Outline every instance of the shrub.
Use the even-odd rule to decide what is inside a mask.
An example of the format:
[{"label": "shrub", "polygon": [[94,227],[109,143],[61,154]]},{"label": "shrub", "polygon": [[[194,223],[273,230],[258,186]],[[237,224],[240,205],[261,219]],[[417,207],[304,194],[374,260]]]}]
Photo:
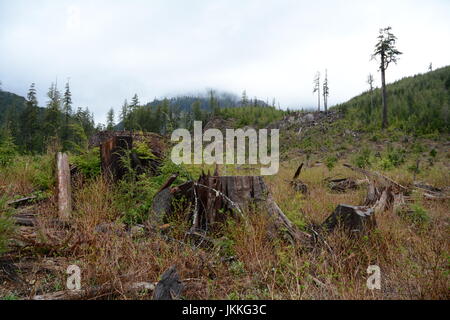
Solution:
[{"label": "shrub", "polygon": [[331,157],[327,157],[326,162],[325,160],[327,168],[331,171],[335,166],[338,160],[336,156],[329,156]]},{"label": "shrub", "polygon": [[85,153],[75,156],[71,157],[71,162],[75,165],[86,178],[91,179],[96,177],[100,175],[101,169],[100,150],[98,147],[92,149]]},{"label": "shrub", "polygon": [[425,224],[429,222],[430,218],[427,211],[421,206],[418,204],[414,204],[410,206],[412,210],[408,216],[412,222],[419,224]]},{"label": "shrub", "polygon": [[371,164],[371,153],[370,149],[366,148],[363,148],[361,152],[357,154],[353,161],[356,166],[360,168],[366,168],[370,166]]},{"label": "shrub", "polygon": [[4,167],[10,165],[13,161],[14,159],[17,155],[17,148],[15,144],[14,143],[12,136],[6,131],[2,132],[0,132],[0,167]]},{"label": "shrub", "polygon": [[405,161],[405,151],[402,149],[396,149],[389,147],[388,146],[388,150],[386,158],[388,165],[387,167],[398,167],[404,163]]}]

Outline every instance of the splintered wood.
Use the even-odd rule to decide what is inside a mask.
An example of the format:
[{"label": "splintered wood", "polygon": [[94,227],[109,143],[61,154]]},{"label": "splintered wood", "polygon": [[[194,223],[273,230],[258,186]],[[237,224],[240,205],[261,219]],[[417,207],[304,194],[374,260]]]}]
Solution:
[{"label": "splintered wood", "polygon": [[71,183],[69,163],[67,154],[59,152],[56,157],[57,184],[58,198],[58,208],[59,216],[60,220],[69,220],[71,215],[72,208],[71,189]]}]

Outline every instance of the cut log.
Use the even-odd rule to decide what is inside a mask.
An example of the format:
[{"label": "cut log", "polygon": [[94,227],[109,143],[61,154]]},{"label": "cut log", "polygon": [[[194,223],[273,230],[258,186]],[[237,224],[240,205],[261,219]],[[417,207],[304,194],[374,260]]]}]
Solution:
[{"label": "cut log", "polygon": [[58,152],[56,156],[57,183],[58,201],[58,211],[60,220],[66,221],[70,219],[72,208],[71,183],[71,178],[68,157],[69,156],[65,153]]},{"label": "cut log", "polygon": [[166,270],[163,274],[154,291],[153,300],[176,300],[180,298],[182,291],[184,287],[182,283],[179,278],[178,273],[175,266],[173,266]]},{"label": "cut log", "polygon": [[372,229],[376,226],[376,222],[373,209],[368,207],[353,206],[347,205],[339,205],[331,215],[323,222],[322,227],[324,229],[327,231],[331,231],[337,228],[337,227],[341,227],[351,232],[360,233],[364,233]]}]

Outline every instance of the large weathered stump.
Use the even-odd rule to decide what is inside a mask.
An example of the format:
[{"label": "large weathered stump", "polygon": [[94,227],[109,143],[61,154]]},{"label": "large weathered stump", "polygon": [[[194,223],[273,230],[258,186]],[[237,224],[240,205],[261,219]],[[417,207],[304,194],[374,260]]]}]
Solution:
[{"label": "large weathered stump", "polygon": [[341,227],[351,232],[364,233],[372,229],[376,226],[376,222],[374,212],[372,208],[361,206],[339,205],[331,215],[323,222],[322,226],[326,231],[331,231],[339,227]]},{"label": "large weathered stump", "polygon": [[177,209],[172,206],[173,199],[185,199],[192,210],[188,218],[192,222],[191,233],[197,230],[206,231],[212,231],[216,224],[224,222],[231,217],[246,220],[247,213],[258,206],[259,210],[267,213],[260,218],[269,220],[268,232],[273,235],[277,231],[288,235],[289,240],[305,244],[311,236],[302,232],[294,225],[289,220],[271,197],[268,189],[262,177],[258,176],[214,176],[202,174],[197,181],[191,181],[170,189],[165,182],[165,188],[156,195],[153,201],[153,214],[150,220],[161,224],[167,216]]}]

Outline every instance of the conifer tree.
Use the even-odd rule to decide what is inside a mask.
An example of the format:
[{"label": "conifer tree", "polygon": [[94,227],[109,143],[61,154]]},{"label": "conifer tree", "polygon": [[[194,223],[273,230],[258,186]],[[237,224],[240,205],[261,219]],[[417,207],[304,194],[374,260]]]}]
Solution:
[{"label": "conifer tree", "polygon": [[46,138],[59,138],[60,133],[61,117],[61,100],[60,93],[57,88],[56,84],[52,83],[47,94],[49,99],[47,103],[46,114],[44,123]]},{"label": "conifer tree", "polygon": [[382,121],[382,127],[383,129],[387,128],[388,124],[388,107],[387,100],[386,81],[385,74],[388,67],[391,63],[397,64],[398,56],[402,54],[396,47],[396,36],[391,32],[392,28],[390,27],[379,30],[378,42],[375,46],[375,50],[372,56],[372,59],[380,58],[379,62],[380,64],[379,70],[381,71],[382,91],[383,112]]},{"label": "conifer tree", "polygon": [[32,83],[28,92],[27,97],[26,107],[22,113],[20,118],[21,122],[21,134],[25,151],[38,151],[40,148],[38,140],[39,127],[38,116],[39,109],[38,108],[38,103],[36,95],[35,83]]},{"label": "conifer tree", "polygon": [[114,130],[115,125],[114,116],[114,109],[112,108],[108,111],[107,116],[107,128],[105,129],[112,131],[110,130]]}]

